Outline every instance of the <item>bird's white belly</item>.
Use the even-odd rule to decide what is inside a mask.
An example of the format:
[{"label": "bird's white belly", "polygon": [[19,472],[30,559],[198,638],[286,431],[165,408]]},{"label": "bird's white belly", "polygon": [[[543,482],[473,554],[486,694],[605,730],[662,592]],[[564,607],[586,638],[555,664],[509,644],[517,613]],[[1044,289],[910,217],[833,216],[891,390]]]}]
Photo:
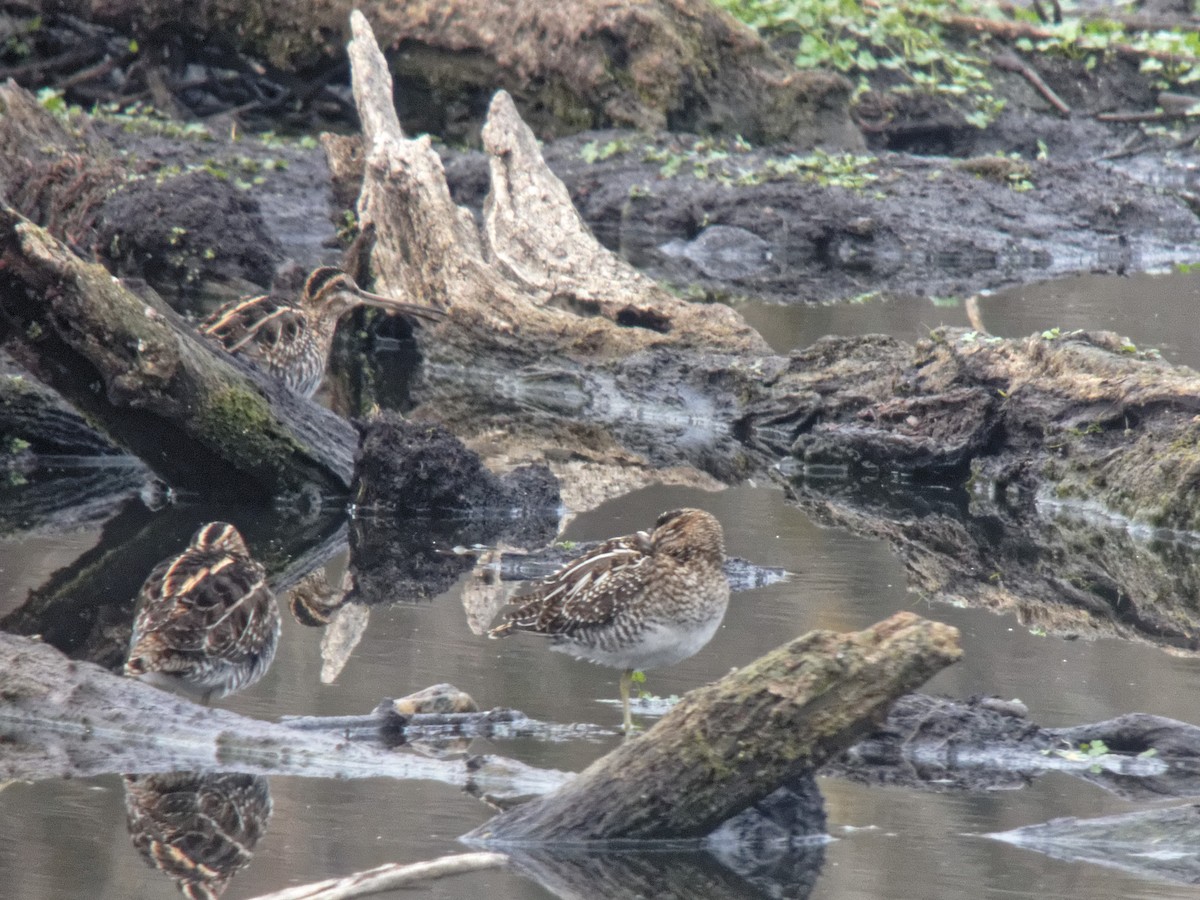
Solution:
[{"label": "bird's white belly", "polygon": [[650,622],[640,631],[635,641],[626,646],[607,648],[598,644],[583,645],[569,641],[554,642],[553,649],[605,666],[621,669],[653,670],[673,665],[694,655],[710,641],[721,623],[721,617],[712,617],[687,628],[678,624],[666,625]]}]

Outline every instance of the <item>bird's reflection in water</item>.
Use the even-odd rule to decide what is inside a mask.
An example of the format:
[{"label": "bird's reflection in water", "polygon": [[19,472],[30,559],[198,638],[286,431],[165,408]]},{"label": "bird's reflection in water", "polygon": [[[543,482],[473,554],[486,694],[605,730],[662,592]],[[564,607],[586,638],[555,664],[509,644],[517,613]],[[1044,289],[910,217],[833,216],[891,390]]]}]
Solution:
[{"label": "bird's reflection in water", "polygon": [[127,824],[132,843],[150,865],[176,880],[182,894],[190,900],[211,900],[222,895],[233,875],[248,864],[258,842],[264,834],[273,808],[267,778],[239,773],[207,774],[192,772],[124,776]]}]

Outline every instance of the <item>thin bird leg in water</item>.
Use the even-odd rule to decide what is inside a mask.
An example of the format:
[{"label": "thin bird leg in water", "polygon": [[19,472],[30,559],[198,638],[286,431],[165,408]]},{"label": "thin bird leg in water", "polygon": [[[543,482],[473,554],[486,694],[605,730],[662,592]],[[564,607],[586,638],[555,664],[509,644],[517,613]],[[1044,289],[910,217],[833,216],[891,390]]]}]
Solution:
[{"label": "thin bird leg in water", "polygon": [[622,672],[620,680],[620,694],[623,706],[623,722],[624,732],[627,737],[632,734],[633,726],[630,707],[630,692],[632,680],[633,670],[627,669]]}]

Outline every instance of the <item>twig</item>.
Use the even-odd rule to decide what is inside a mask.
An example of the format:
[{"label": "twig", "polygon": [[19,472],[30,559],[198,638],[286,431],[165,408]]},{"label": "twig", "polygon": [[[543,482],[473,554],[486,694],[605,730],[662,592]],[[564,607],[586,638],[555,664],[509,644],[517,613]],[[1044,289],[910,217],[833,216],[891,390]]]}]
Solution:
[{"label": "twig", "polygon": [[493,852],[474,852],[446,856],[435,859],[404,865],[394,863],[339,878],[297,886],[257,897],[251,900],[345,900],[405,887],[413,883],[497,867],[507,862],[508,856]]},{"label": "twig", "polygon": [[113,70],[123,67],[133,58],[133,54],[125,54],[118,56],[107,56],[94,65],[80,70],[59,82],[59,89],[66,90],[80,84],[109,75]]},{"label": "twig", "polygon": [[1174,117],[1160,110],[1155,111],[1135,112],[1101,113],[1094,115],[1097,121],[1113,123],[1134,123],[1158,121]]},{"label": "twig", "polygon": [[[935,21],[947,27],[975,33],[987,33],[1005,40],[1024,38],[1035,40],[1061,40],[1062,36],[1052,29],[1044,28],[1027,23],[956,14],[933,17]],[[1200,65],[1200,57],[1137,47],[1127,43],[1115,43],[1106,48],[1094,48],[1097,53],[1105,49],[1127,58],[1139,60],[1151,58],[1170,65]]]},{"label": "twig", "polygon": [[1130,157],[1154,146],[1154,142],[1146,137],[1144,133],[1139,130],[1132,132],[1119,149],[1095,157],[1094,162],[1115,160]]},{"label": "twig", "polygon": [[1011,51],[1007,50],[995,56],[992,60],[993,65],[1002,70],[1015,72],[1021,75],[1065,118],[1069,118],[1071,114],[1071,109],[1046,83],[1034,69],[1027,64]]}]

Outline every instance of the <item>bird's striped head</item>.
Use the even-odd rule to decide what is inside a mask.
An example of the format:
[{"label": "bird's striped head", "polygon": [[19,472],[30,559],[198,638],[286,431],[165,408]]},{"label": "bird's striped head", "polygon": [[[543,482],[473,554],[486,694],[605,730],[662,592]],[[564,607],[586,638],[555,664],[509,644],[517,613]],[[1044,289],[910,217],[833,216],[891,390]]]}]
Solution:
[{"label": "bird's striped head", "polygon": [[302,308],[319,315],[331,315],[336,318],[359,305],[367,305],[387,309],[395,309],[400,301],[362,289],[349,274],[335,267],[323,266],[314,270],[307,279],[300,298]]},{"label": "bird's striped head", "polygon": [[240,556],[249,556],[249,552],[242,536],[236,527],[226,522],[210,522],[199,529],[192,538],[191,547],[198,550],[212,550]]}]

